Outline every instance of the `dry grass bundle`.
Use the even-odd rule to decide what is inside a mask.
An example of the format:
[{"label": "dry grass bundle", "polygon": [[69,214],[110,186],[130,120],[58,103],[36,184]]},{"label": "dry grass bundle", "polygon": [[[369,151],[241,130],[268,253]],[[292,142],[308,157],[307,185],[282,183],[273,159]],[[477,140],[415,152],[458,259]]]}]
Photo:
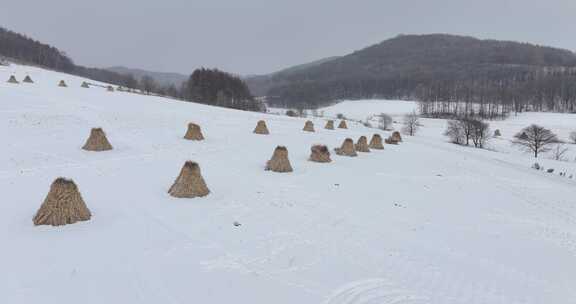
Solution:
[{"label": "dry grass bundle", "polygon": [[402,142],[402,138],[400,132],[398,131],[394,131],[391,136],[392,139],[397,142]]},{"label": "dry grass bundle", "polygon": [[57,226],[75,223],[79,221],[88,221],[91,217],[91,213],[84,202],[76,185],[73,181],[63,178],[57,178],[52,184],[49,192],[33,219],[34,225],[48,225]]},{"label": "dry grass bundle", "polygon": [[90,135],[82,149],[89,151],[103,151],[112,150],[113,148],[109,142],[102,128],[92,128],[90,134]]},{"label": "dry grass bundle", "polygon": [[89,84],[86,82],[82,82],[81,87],[84,88],[89,88]]},{"label": "dry grass bundle", "polygon": [[387,144],[389,144],[398,145],[398,141],[394,138],[391,136],[389,137],[385,140],[386,145]]},{"label": "dry grass bundle", "polygon": [[326,122],[325,129],[331,130],[334,130],[334,122],[333,120],[329,120]]},{"label": "dry grass bundle", "polygon": [[107,91],[112,92],[114,92],[114,88],[111,86],[107,86]]},{"label": "dry grass bundle", "polygon": [[269,130],[268,129],[265,121],[263,120],[259,120],[261,121],[258,121],[257,125],[253,132],[253,133],[258,134],[268,135],[269,134]]},{"label": "dry grass bundle", "polygon": [[357,156],[353,140],[350,138],[346,138],[340,148],[335,148],[335,151],[337,155],[355,157]]},{"label": "dry grass bundle", "polygon": [[341,120],[341,121],[338,126],[338,128],[343,129],[348,129],[347,125],[345,120]]},{"label": "dry grass bundle", "polygon": [[11,75],[8,81],[6,82],[8,83],[19,84],[19,80],[18,82],[14,75]]},{"label": "dry grass bundle", "polygon": [[327,163],[332,161],[330,157],[330,153],[328,148],[324,145],[313,145],[311,149],[311,155],[309,159],[310,161],[323,163]]},{"label": "dry grass bundle", "polygon": [[202,135],[201,129],[199,125],[192,123],[190,123],[189,122],[187,131],[184,137],[184,138],[188,140],[192,140],[199,141],[204,140],[203,133]]},{"label": "dry grass bundle", "polygon": [[358,140],[355,146],[357,152],[370,152],[370,150],[368,146],[368,142],[366,136],[361,136]]},{"label": "dry grass bundle", "polygon": [[305,127],[304,125],[303,131],[310,132],[315,132],[314,127],[314,125],[312,121],[309,120],[305,122]]},{"label": "dry grass bundle", "polygon": [[179,175],[172,186],[170,188],[168,192],[171,196],[179,198],[186,198],[203,197],[209,194],[210,192],[201,174],[199,165],[195,162],[191,161],[187,161],[184,165]]},{"label": "dry grass bundle", "polygon": [[282,146],[278,146],[274,151],[272,158],[267,162],[266,166],[266,170],[270,170],[270,171],[283,173],[286,172],[292,172],[293,170],[290,163],[288,156],[288,151],[286,147]]},{"label": "dry grass bundle", "polygon": [[61,80],[58,85],[60,87],[67,87],[67,85],[64,80]]},{"label": "dry grass bundle", "polygon": [[34,83],[34,82],[28,74],[23,80],[24,83]]},{"label": "dry grass bundle", "polygon": [[369,148],[373,149],[382,150],[384,149],[382,137],[378,134],[374,134],[370,141]]}]

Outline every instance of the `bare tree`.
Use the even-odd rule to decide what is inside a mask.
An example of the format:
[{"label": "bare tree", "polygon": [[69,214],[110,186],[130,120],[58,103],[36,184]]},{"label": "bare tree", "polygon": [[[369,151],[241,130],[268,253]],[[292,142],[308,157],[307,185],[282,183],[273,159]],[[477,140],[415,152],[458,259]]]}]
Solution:
[{"label": "bare tree", "polygon": [[151,92],[156,90],[158,86],[155,80],[151,77],[147,75],[141,78],[140,85],[141,89],[147,94],[149,95]]},{"label": "bare tree", "polygon": [[446,131],[445,130],[444,135],[449,137],[452,143],[462,145],[465,141],[464,137],[465,139],[464,131],[460,122],[461,121],[455,120],[449,120],[448,123]]},{"label": "bare tree", "polygon": [[393,120],[391,116],[387,114],[383,113],[381,113],[378,117],[379,128],[383,130],[390,130],[393,122]]},{"label": "bare tree", "polygon": [[560,142],[556,135],[551,131],[543,127],[533,124],[525,128],[515,135],[512,143],[521,147],[524,149],[534,153],[535,158],[537,158],[539,153],[550,151],[552,145]]},{"label": "bare tree", "polygon": [[565,161],[566,159],[565,154],[570,150],[562,144],[556,144],[552,151],[553,155],[552,155],[554,160],[561,161]]},{"label": "bare tree", "polygon": [[490,137],[490,131],[489,124],[485,122],[478,120],[472,120],[471,123],[472,127],[471,138],[476,148],[483,148],[486,142]]},{"label": "bare tree", "polygon": [[570,141],[574,144],[576,144],[576,131],[574,131],[570,133],[569,137]]},{"label": "bare tree", "polygon": [[414,136],[418,130],[419,128],[419,116],[414,112],[411,113],[406,115],[405,114],[403,121],[403,125],[404,125],[402,129],[403,133],[408,134],[406,135]]},{"label": "bare tree", "polygon": [[452,143],[463,145],[469,145],[471,140],[476,148],[483,148],[485,144],[490,138],[490,130],[488,124],[478,119],[463,118],[461,119],[448,121],[447,129],[443,134],[449,137]]}]

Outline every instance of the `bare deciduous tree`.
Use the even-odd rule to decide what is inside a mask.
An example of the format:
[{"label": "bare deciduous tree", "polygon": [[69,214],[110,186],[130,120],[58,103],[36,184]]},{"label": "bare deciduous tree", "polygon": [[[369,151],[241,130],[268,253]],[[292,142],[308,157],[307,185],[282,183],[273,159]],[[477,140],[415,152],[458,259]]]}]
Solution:
[{"label": "bare deciduous tree", "polygon": [[469,145],[471,140],[476,148],[483,148],[486,142],[490,137],[490,132],[489,125],[481,120],[468,118],[463,118],[461,119],[448,121],[447,129],[444,133],[444,135],[448,136],[453,143],[463,145]]},{"label": "bare deciduous tree", "polygon": [[381,113],[378,117],[379,128],[383,130],[390,130],[393,123],[393,120],[391,116],[387,114],[383,113]]},{"label": "bare deciduous tree", "polygon": [[553,155],[552,155],[554,160],[561,161],[565,161],[566,159],[565,154],[570,150],[562,144],[556,144],[552,151]]},{"label": "bare deciduous tree", "polygon": [[414,136],[418,130],[419,128],[419,116],[414,112],[411,113],[406,115],[405,114],[403,121],[403,125],[404,125],[402,129],[403,133],[408,135],[410,136]]},{"label": "bare deciduous tree", "polygon": [[570,141],[574,144],[576,144],[576,131],[574,131],[570,133],[569,137]]},{"label": "bare deciduous tree", "polygon": [[486,142],[490,137],[489,132],[490,134],[490,131],[489,124],[485,122],[478,120],[472,120],[472,124],[471,122],[472,127],[471,138],[476,148],[483,148]]},{"label": "bare deciduous tree", "polygon": [[517,145],[529,151],[534,153],[535,158],[537,158],[539,153],[550,151],[552,145],[561,142],[554,133],[548,129],[534,124],[522,129],[522,130],[514,136],[513,144]]},{"label": "bare deciduous tree", "polygon": [[147,94],[149,95],[152,91],[155,91],[158,86],[155,80],[151,77],[147,75],[141,78],[140,85],[141,89]]}]

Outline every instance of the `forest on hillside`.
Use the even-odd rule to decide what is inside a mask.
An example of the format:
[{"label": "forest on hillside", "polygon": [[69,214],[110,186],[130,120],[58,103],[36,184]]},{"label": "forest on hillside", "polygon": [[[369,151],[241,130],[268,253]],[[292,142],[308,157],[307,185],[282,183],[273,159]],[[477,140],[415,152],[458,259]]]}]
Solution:
[{"label": "forest on hillside", "polygon": [[501,117],[512,111],[543,111],[576,112],[576,55],[571,51],[523,43],[478,39],[467,37],[438,34],[434,35],[412,35],[400,36],[342,57],[292,72],[273,75],[266,95],[270,103],[277,106],[300,108],[316,108],[338,100],[379,98],[415,100],[423,103],[421,109],[426,116],[447,116],[464,113],[489,118]]}]

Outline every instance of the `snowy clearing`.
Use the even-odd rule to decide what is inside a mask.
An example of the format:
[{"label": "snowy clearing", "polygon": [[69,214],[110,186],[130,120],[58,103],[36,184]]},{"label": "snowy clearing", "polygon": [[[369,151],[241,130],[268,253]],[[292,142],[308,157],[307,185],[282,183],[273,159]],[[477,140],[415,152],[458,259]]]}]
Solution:
[{"label": "snowy clearing", "polygon": [[[84,79],[34,68],[14,65],[0,68],[0,81],[14,73],[20,81],[28,73],[36,84],[0,84],[0,132],[6,146],[0,151],[0,187],[4,198],[0,204],[0,303],[277,303],[351,304],[368,303],[509,304],[576,303],[576,181],[530,169],[534,160],[508,143],[515,131],[532,122],[540,122],[563,136],[576,127],[575,115],[527,113],[492,125],[501,129],[504,137],[491,143],[494,152],[452,145],[442,136],[445,120],[423,120],[421,133],[397,146],[385,145],[385,150],[362,153],[356,158],[334,156],[331,164],[307,162],[311,145],[319,142],[334,149],[347,137],[371,136],[376,131],[351,122],[348,130],[323,130],[324,119],[314,118],[316,133],[303,133],[304,119],[231,110],[121,92],[108,92],[103,88],[79,88]],[[57,227],[32,225],[32,218],[48,192],[50,184],[58,176],[73,178],[93,215],[90,221]],[[184,162],[190,159],[198,162],[211,193],[206,198],[176,199],[166,194]],[[343,103],[325,110],[360,119],[383,112],[398,116],[411,110],[413,103],[367,101]],[[282,174],[263,171],[276,145],[287,145],[294,172]],[[80,150],[92,127],[103,127],[115,149],[104,153]],[[206,140],[198,143],[182,140],[188,121],[200,124]],[[543,165],[576,173],[574,162],[543,161]],[[265,119],[272,134],[265,136],[251,133],[259,119]],[[69,88],[57,87],[58,80],[65,79]]]}]

